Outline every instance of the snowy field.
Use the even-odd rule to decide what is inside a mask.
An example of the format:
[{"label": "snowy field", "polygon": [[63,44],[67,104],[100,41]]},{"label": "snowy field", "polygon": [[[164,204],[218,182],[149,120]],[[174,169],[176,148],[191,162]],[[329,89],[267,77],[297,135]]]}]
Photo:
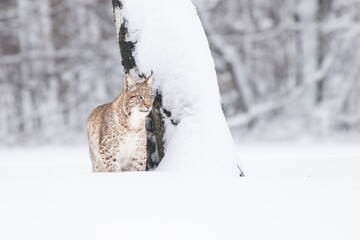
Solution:
[{"label": "snowy field", "polygon": [[246,178],[220,177],[163,172],[119,173],[92,173],[87,147],[55,147],[0,149],[0,239],[250,239],[360,239],[360,148],[355,145],[324,144],[308,145],[289,145],[240,145],[238,151]]}]

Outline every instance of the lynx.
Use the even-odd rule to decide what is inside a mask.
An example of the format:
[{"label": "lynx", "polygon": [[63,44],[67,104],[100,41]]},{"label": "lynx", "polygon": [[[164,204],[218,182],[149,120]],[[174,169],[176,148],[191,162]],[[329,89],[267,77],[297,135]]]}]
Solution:
[{"label": "lynx", "polygon": [[153,91],[151,85],[153,78],[152,72],[148,79],[142,83],[136,83],[129,73],[124,76],[124,86],[121,93],[113,102],[97,107],[90,115],[87,122],[87,128],[89,143],[89,150],[94,172],[138,171],[145,171],[147,156],[146,149],[147,141],[145,125],[145,119],[151,110],[154,98]]}]

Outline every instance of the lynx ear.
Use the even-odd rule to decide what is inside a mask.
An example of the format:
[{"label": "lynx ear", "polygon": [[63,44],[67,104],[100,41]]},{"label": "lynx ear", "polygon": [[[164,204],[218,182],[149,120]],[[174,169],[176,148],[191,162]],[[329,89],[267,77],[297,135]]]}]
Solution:
[{"label": "lynx ear", "polygon": [[152,85],[153,79],[153,71],[151,71],[151,74],[146,81],[146,84],[150,85],[151,83]]},{"label": "lynx ear", "polygon": [[125,73],[124,82],[124,89],[128,90],[132,88],[132,87],[136,85],[136,83],[134,79],[133,79],[129,73],[127,73],[126,75]]}]

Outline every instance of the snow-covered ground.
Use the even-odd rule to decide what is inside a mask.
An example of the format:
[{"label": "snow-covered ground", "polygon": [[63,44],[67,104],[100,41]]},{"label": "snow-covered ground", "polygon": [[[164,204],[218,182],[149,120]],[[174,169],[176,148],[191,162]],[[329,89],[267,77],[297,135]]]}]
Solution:
[{"label": "snow-covered ground", "polygon": [[55,147],[0,149],[0,239],[250,239],[360,239],[360,148],[355,145],[316,144],[312,145],[258,145],[239,145],[239,153],[246,178],[195,175],[161,172],[103,173],[92,173],[87,147]]}]

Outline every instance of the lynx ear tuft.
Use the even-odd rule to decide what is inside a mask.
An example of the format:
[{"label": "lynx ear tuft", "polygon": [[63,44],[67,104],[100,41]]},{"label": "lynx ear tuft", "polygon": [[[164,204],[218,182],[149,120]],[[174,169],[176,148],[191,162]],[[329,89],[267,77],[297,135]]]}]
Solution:
[{"label": "lynx ear tuft", "polygon": [[152,85],[153,79],[153,71],[151,71],[151,74],[146,81],[146,84],[150,85],[151,83]]},{"label": "lynx ear tuft", "polygon": [[132,87],[136,85],[136,83],[134,79],[133,79],[129,73],[126,73],[124,79],[124,88],[127,90],[131,89]]}]

